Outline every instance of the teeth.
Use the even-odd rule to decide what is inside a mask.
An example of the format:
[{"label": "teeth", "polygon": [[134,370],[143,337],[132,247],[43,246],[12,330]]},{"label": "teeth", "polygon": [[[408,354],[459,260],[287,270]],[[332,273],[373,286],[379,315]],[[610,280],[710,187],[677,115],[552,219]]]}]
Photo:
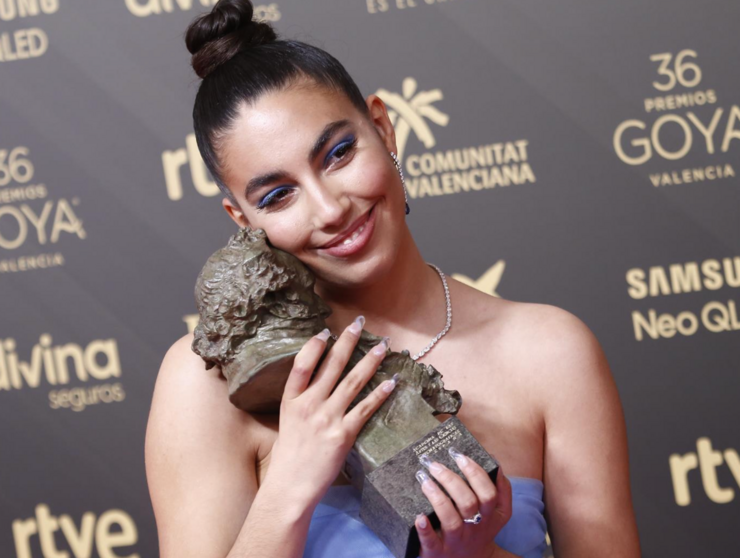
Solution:
[{"label": "teeth", "polygon": [[365,225],[363,224],[349,237],[344,240],[341,244],[344,245],[348,245],[355,241],[362,232],[363,232]]}]

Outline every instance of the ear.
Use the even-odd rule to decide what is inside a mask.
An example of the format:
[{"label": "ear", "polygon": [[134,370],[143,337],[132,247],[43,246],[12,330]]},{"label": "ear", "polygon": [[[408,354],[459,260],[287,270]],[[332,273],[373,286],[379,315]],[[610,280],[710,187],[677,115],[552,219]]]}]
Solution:
[{"label": "ear", "polygon": [[240,228],[249,227],[248,221],[239,207],[235,205],[232,201],[225,197],[222,200],[222,205],[229,216]]},{"label": "ear", "polygon": [[395,131],[388,114],[386,106],[382,99],[375,94],[372,94],[367,97],[366,102],[369,112],[370,119],[389,152],[398,153],[396,144]]}]

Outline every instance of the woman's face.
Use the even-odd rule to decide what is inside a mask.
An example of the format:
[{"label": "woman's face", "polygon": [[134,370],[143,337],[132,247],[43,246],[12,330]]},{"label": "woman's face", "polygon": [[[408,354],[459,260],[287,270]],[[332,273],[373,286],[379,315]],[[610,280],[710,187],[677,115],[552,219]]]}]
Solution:
[{"label": "woman's face", "polygon": [[243,105],[234,127],[224,141],[219,154],[225,182],[240,206],[224,198],[223,206],[238,225],[265,230],[272,245],[293,254],[309,267],[320,280],[347,287],[370,283],[384,274],[394,262],[406,226],[404,196],[400,178],[389,152],[396,152],[394,131],[382,101],[375,94],[368,97],[369,118],[360,114],[345,95],[305,84],[264,94],[252,105]]}]

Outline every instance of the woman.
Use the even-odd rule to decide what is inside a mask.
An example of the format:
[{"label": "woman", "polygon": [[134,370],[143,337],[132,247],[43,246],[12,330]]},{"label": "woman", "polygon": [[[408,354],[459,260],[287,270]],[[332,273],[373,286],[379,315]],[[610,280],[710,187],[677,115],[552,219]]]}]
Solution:
[{"label": "woman", "polygon": [[[424,558],[493,558],[542,556],[546,519],[556,557],[640,556],[630,492],[625,426],[618,395],[601,348],[589,329],[571,313],[548,305],[511,302],[490,296],[440,274],[423,260],[405,222],[406,199],[393,128],[383,102],[373,94],[364,99],[340,63],[324,51],[299,42],[277,40],[269,24],[252,21],[252,4],[245,0],[220,0],[212,10],[191,23],[186,38],[194,69],[203,80],[193,108],[195,132],[204,161],[224,193],[223,208],[240,227],[263,228],[273,245],[296,256],[316,274],[316,291],[334,311],[326,322],[339,339],[311,380],[329,331],[314,336],[298,354],[284,393],[279,417],[247,414],[227,403],[227,386],[217,367],[209,370],[191,348],[192,334],[179,339],[166,354],[156,384],[146,439],[147,472],[163,557],[230,557],[391,558],[370,531],[355,520],[358,496],[338,473],[360,427],[394,389],[392,381],[382,384],[348,414],[346,407],[383,358],[371,351],[341,382],[337,380],[362,328],[390,338],[396,350],[407,348],[442,371],[446,386],[459,391],[465,402],[458,417],[502,466],[495,485],[472,459],[455,457],[470,485],[441,465],[424,461],[417,476],[442,525],[437,533],[423,515],[416,520]],[[454,309],[454,321],[445,335],[446,318]]]}]

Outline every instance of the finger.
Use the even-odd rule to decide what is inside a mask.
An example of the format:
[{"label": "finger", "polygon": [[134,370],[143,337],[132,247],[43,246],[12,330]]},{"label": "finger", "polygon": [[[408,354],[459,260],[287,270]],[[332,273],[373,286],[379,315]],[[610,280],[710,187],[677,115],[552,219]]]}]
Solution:
[{"label": "finger", "polygon": [[459,540],[462,534],[464,523],[458,511],[453,503],[450,499],[427,473],[423,468],[416,472],[416,478],[420,482],[422,491],[432,505],[440,522],[445,539]]},{"label": "finger", "polygon": [[438,554],[442,549],[442,543],[439,537],[432,527],[429,520],[426,515],[420,514],[416,517],[415,524],[421,545],[420,558],[425,558],[433,554]]},{"label": "finger", "polygon": [[295,357],[291,371],[286,382],[283,394],[283,399],[293,399],[302,393],[308,385],[316,365],[324,351],[326,346],[326,342],[330,334],[329,328],[325,329],[311,338],[304,345]]},{"label": "finger", "polygon": [[335,410],[340,410],[343,415],[351,403],[375,374],[380,364],[386,355],[389,343],[389,338],[385,337],[377,345],[367,352],[362,358],[340,382],[329,398],[329,402]]},{"label": "finger", "polygon": [[311,384],[308,388],[323,397],[328,397],[338,380],[351,356],[356,344],[359,339],[365,321],[363,316],[358,316],[342,333],[332,347],[324,359]]},{"label": "finger", "polygon": [[446,491],[456,506],[462,518],[470,518],[479,512],[480,505],[476,494],[470,486],[457,474],[449,469],[439,462],[433,461],[424,453],[419,460]]},{"label": "finger", "polygon": [[[465,476],[471,488],[476,495],[480,506],[480,513],[485,516],[491,514],[496,507],[499,495],[499,492],[486,471],[477,463],[472,459],[464,455],[454,447],[450,447],[448,451],[455,461]],[[499,476],[502,472],[499,470]]]},{"label": "finger", "polygon": [[367,421],[390,395],[398,383],[400,375],[396,373],[391,379],[383,382],[379,385],[350,411],[345,416],[343,420],[352,433],[356,436]]}]

